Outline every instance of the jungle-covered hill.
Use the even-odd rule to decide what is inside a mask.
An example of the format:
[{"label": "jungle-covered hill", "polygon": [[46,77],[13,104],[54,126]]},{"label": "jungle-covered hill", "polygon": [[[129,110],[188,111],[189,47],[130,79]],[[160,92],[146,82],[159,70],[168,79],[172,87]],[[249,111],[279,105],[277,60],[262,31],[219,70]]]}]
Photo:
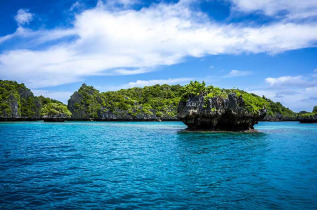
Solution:
[{"label": "jungle-covered hill", "polygon": [[190,91],[195,92],[197,88],[202,88],[209,91],[206,97],[212,97],[220,94],[226,97],[232,92],[243,98],[249,108],[255,110],[265,106],[267,110],[267,115],[266,120],[296,120],[298,115],[278,102],[276,103],[266,98],[237,89],[222,89],[211,86],[207,86],[203,83],[193,82],[185,86],[177,85],[156,85],[139,88],[124,89],[116,91],[101,92],[90,86],[83,84],[70,98],[67,106],[59,101],[41,96],[35,96],[24,84],[20,84],[14,81],[0,80],[0,119],[25,119],[62,118],[67,118],[71,117],[72,120],[177,120],[177,108],[180,100],[184,100]]},{"label": "jungle-covered hill", "polygon": [[8,81],[0,80],[0,119],[15,120],[13,119],[29,120],[33,120],[47,118],[52,118],[59,117],[66,118],[72,116],[68,109],[66,105],[59,101],[41,96],[35,96],[24,84],[20,84],[14,81]]}]

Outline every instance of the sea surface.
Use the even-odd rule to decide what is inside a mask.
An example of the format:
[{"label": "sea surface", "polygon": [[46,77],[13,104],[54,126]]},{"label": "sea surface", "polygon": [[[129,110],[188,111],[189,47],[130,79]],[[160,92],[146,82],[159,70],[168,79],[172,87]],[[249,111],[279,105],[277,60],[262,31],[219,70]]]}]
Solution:
[{"label": "sea surface", "polygon": [[301,124],[297,122],[260,122],[256,127],[260,133],[203,133],[183,132],[186,127],[182,122],[80,122],[46,123],[40,122],[8,122],[0,123],[0,209],[15,209],[19,208],[38,209],[66,208],[77,209],[112,209],[116,208],[141,209],[163,208],[172,209],[240,208],[247,209],[317,209],[317,124]]}]

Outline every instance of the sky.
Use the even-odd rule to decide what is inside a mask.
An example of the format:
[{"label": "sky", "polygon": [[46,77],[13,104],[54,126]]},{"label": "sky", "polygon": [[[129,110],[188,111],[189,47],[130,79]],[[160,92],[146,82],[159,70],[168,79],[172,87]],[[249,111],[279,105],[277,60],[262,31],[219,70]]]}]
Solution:
[{"label": "sky", "polygon": [[186,84],[193,80],[204,81],[209,85],[225,88],[237,88],[260,95],[264,95],[276,102],[280,102],[294,111],[311,111],[317,100],[317,0],[295,0],[184,0],[165,1],[155,0],[40,0],[0,0],[0,80],[14,80],[29,87],[35,95],[42,95],[67,102],[72,93],[85,83],[103,91],[118,90],[123,88],[140,87],[158,84]]}]

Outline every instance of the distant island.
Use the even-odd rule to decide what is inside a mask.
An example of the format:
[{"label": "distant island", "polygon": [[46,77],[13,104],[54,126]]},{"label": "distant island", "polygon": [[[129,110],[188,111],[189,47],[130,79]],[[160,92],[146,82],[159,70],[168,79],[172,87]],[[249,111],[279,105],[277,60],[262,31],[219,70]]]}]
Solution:
[{"label": "distant island", "polygon": [[265,109],[265,114],[255,120],[277,121],[315,119],[316,115],[315,108],[313,113],[304,113],[298,114],[287,108],[278,102],[274,102],[264,96],[262,97],[236,89],[222,89],[211,86],[205,87],[205,83],[193,82],[185,86],[177,85],[156,85],[137,88],[124,89],[116,91],[100,92],[93,87],[84,84],[69,98],[67,106],[59,101],[42,96],[35,96],[24,84],[20,84],[14,81],[0,80],[0,120],[10,120],[14,121],[27,120],[38,120],[42,119],[50,121],[60,121],[57,119],[70,120],[123,121],[175,121],[181,119],[178,114],[181,108],[188,99],[192,100],[193,96],[203,98],[203,105],[207,109],[211,100],[229,100],[231,98],[236,98],[233,100],[243,100],[243,109],[253,114]]},{"label": "distant island", "polygon": [[302,111],[299,113],[298,120],[302,123],[317,123],[317,106],[314,106],[313,110],[312,112],[308,112]]}]

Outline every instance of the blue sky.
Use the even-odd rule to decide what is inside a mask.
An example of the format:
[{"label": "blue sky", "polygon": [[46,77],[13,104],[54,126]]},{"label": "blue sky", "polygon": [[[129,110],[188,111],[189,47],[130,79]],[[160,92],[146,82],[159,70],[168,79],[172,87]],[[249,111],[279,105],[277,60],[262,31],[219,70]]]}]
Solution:
[{"label": "blue sky", "polygon": [[60,100],[66,103],[71,94],[84,83],[94,86],[102,91],[159,84],[185,84],[192,80],[204,81],[208,84],[225,88],[237,88],[263,95],[275,101],[279,101],[295,111],[305,110],[310,111],[317,102],[317,1],[313,0],[300,1],[294,0],[182,0],[178,1],[106,0],[102,1],[74,0],[32,0],[1,0],[0,8],[0,79],[14,80],[25,83],[37,95],[42,95]]}]

